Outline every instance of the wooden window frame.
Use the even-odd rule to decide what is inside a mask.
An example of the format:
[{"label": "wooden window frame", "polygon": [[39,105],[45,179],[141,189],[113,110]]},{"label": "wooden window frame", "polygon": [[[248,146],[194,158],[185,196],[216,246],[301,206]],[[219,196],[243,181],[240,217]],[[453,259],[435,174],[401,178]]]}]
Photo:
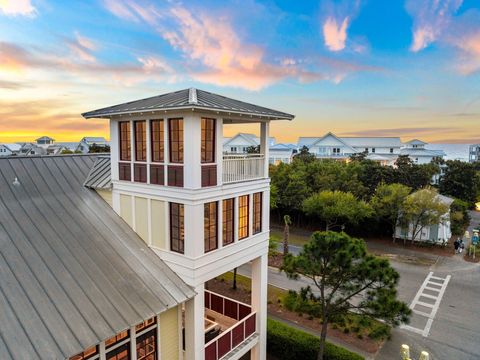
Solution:
[{"label": "wooden window frame", "polygon": [[[149,358],[153,355],[154,359],[158,359],[158,342],[157,331],[156,327],[146,331],[135,339],[135,344],[136,358],[139,360],[143,360]],[[153,350],[147,353],[146,349],[148,345],[153,346]],[[145,354],[140,357],[139,352],[142,347],[145,350]],[[141,344],[148,338],[153,338],[153,342],[148,342]]]},{"label": "wooden window frame", "polygon": [[210,164],[215,163],[215,155],[216,129],[216,119],[212,118],[203,118],[202,116],[201,121],[201,164]]},{"label": "wooden window frame", "polygon": [[[110,338],[105,340],[105,348],[108,349],[109,349],[122,342],[130,338],[130,330],[125,330],[123,331],[118,333],[114,336]],[[106,343],[110,341],[112,340],[113,341],[109,344]]]},{"label": "wooden window frame", "polygon": [[[229,199],[224,199],[222,205],[222,211],[223,217],[222,221],[223,225],[222,234],[222,241],[224,246],[234,243],[235,239],[235,201],[234,197]],[[225,204],[229,204],[228,206]]]},{"label": "wooden window frame", "polygon": [[[119,124],[119,157],[120,161],[131,161],[131,136],[130,121],[120,121]],[[124,136],[127,135],[125,140]],[[126,127],[126,129],[122,128]]]},{"label": "wooden window frame", "polygon": [[253,194],[253,225],[252,232],[253,234],[257,234],[262,232],[262,206],[263,194],[262,192],[258,192]]},{"label": "wooden window frame", "polygon": [[[184,204],[176,203],[169,203],[170,223],[170,250],[179,253],[184,254],[184,245],[185,241],[184,234],[184,225],[185,227],[184,218]],[[178,238],[174,238],[174,228],[178,228]],[[176,208],[178,205],[178,211]]]},{"label": "wooden window frame", "polygon": [[238,197],[238,239],[241,240],[249,237],[250,228],[249,224],[250,218],[249,210],[249,205],[250,195],[243,195]]},{"label": "wooden window frame", "polygon": [[165,183],[165,167],[164,165],[156,164],[151,164],[150,167],[150,184],[155,185],[164,185]]},{"label": "wooden window frame", "polygon": [[[169,133],[169,162],[176,164],[183,164],[184,160],[184,122],[183,118],[172,118],[168,119],[169,123],[168,129]],[[177,127],[179,128],[174,130],[174,126],[173,124],[177,123],[178,121]],[[178,149],[174,151],[174,145],[176,144]]]},{"label": "wooden window frame", "polygon": [[[127,359],[131,359],[131,345],[130,341],[128,341],[112,349],[106,350],[105,357],[106,360],[115,359],[113,360],[117,359],[118,353],[122,351],[127,351]],[[110,355],[111,357],[108,356]]]},{"label": "wooden window frame", "polygon": [[[150,121],[150,129],[151,135],[150,133],[151,143],[151,161],[157,163],[163,163],[165,160],[165,143],[164,139],[165,127],[165,123],[164,119],[155,119]],[[154,124],[158,123],[158,130],[156,130]],[[158,135],[158,140],[155,139],[156,135]],[[158,147],[158,150],[155,148]]]},{"label": "wooden window frame", "polygon": [[[204,203],[204,252],[207,253],[214,250],[218,249],[218,202],[214,202]],[[214,211],[213,218],[212,217],[212,211]]]},{"label": "wooden window frame", "polygon": [[201,183],[202,187],[206,187],[215,186],[217,185],[217,166],[218,165],[215,164],[211,165],[202,165],[201,168]]},{"label": "wooden window frame", "polygon": [[146,120],[137,120],[133,122],[134,128],[135,155],[135,161],[140,162],[146,162],[147,158],[147,145],[146,124]]},{"label": "wooden window frame", "polygon": [[168,186],[183,187],[184,185],[184,171],[183,173],[184,168],[183,166],[173,165],[169,165],[167,168],[168,173],[167,174],[167,180]]},{"label": "wooden window frame", "polygon": [[[87,360],[97,356],[99,356],[99,346],[97,345],[95,346],[93,346],[86,349],[84,351],[69,358],[69,360]],[[90,352],[92,350],[95,352]]]},{"label": "wooden window frame", "polygon": [[129,162],[119,162],[119,180],[126,181],[131,181],[132,179],[131,167],[131,163]]},{"label": "wooden window frame", "polygon": [[147,165],[143,163],[134,163],[134,181],[137,182],[146,183],[147,181]]}]

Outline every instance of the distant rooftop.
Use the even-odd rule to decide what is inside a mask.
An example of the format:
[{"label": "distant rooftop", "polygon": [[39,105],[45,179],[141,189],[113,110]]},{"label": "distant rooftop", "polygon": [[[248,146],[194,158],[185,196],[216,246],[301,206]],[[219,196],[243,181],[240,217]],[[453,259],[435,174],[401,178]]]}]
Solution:
[{"label": "distant rooftop", "polygon": [[228,113],[232,115],[245,115],[258,118],[263,117],[272,120],[279,119],[292,120],[294,115],[241,101],[194,88],[191,88],[138,100],[87,112],[82,114],[85,118],[108,118],[115,115],[119,115],[168,110],[183,110],[196,109]]}]

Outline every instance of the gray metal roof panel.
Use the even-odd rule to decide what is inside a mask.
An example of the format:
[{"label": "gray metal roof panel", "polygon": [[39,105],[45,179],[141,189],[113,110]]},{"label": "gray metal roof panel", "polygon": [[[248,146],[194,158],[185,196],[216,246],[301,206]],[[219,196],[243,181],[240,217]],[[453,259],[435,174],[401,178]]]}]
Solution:
[{"label": "gray metal roof panel", "polygon": [[[0,347],[7,347],[12,355],[21,347],[23,358],[66,358],[119,332],[190,298],[195,293],[157,257],[121,218],[93,191],[83,187],[83,182],[97,157],[90,155],[76,156],[23,157],[0,159],[0,321]],[[19,186],[12,183],[15,176],[20,181]]]},{"label": "gray metal roof panel", "polygon": [[[278,119],[293,119],[294,115],[241,101],[230,98],[198,89],[191,88],[178,91],[116,105],[88,112],[82,114],[85,118],[106,117],[114,115],[134,113],[136,112],[162,110],[177,109],[190,109],[194,108],[208,110],[219,111],[252,116],[263,116]],[[195,92],[195,96],[191,96],[191,92]]]},{"label": "gray metal roof panel", "polygon": [[92,189],[111,189],[111,172],[110,159],[109,155],[104,157],[98,157],[91,169],[83,185]]}]

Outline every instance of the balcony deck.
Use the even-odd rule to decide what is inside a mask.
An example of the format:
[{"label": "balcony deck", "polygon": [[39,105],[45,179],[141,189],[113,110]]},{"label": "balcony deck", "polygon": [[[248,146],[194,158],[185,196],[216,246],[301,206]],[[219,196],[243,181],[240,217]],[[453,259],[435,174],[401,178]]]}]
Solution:
[{"label": "balcony deck", "polygon": [[224,184],[240,182],[261,179],[266,177],[265,170],[265,156],[262,154],[223,154],[223,173],[222,179]]},{"label": "balcony deck", "polygon": [[[249,305],[237,301],[209,291],[205,290],[205,322],[206,330],[206,335],[205,354],[205,360],[218,360],[230,359],[236,354],[243,353],[249,349],[248,344],[253,344],[252,340],[256,333],[256,314]],[[212,333],[217,336],[211,339],[208,336]]]}]

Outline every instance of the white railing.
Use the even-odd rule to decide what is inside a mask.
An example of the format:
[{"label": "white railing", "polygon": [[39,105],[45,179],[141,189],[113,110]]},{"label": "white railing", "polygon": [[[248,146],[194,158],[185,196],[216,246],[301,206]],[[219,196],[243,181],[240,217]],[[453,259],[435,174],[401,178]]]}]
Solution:
[{"label": "white railing", "polygon": [[252,180],[264,178],[265,158],[263,154],[223,154],[223,183],[231,183]]}]

